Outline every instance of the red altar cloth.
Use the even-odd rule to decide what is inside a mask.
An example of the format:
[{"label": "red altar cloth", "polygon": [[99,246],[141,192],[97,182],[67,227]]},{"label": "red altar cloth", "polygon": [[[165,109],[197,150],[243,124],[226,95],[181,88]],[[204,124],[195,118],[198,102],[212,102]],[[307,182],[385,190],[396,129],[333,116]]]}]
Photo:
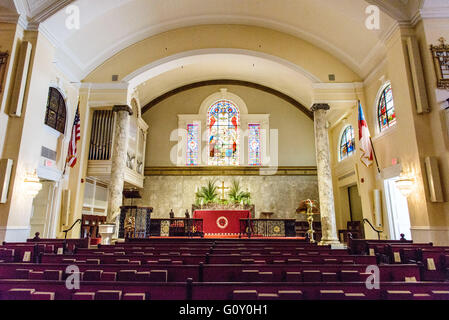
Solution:
[{"label": "red altar cloth", "polygon": [[250,217],[250,210],[195,210],[193,218],[198,219],[203,219],[203,231],[205,235],[210,236],[220,236],[239,235],[240,231],[240,219],[246,219]]}]

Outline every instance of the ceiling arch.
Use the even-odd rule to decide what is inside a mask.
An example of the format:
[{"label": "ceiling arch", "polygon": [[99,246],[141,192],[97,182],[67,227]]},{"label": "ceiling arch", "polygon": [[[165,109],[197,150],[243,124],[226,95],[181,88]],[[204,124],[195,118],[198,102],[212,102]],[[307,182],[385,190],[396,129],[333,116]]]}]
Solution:
[{"label": "ceiling arch", "polygon": [[255,83],[247,81],[236,80],[226,79],[215,79],[217,80],[212,80],[197,82],[182,86],[174,89],[156,98],[145,105],[142,109],[142,114],[143,114],[161,102],[175,95],[185,91],[206,86],[217,85],[232,85],[243,86],[252,88],[257,89],[269,93],[278,97],[289,103],[298,109],[305,114],[313,121],[313,113],[307,108],[299,102],[291,97],[283,93],[271,88]]},{"label": "ceiling arch", "polygon": [[294,64],[278,57],[247,50],[227,49],[207,49],[184,52],[179,55],[170,56],[146,65],[123,78],[122,82],[127,83],[130,88],[136,88],[139,93],[139,98],[142,104],[146,104],[160,96],[172,90],[192,83],[220,79],[229,79],[257,84],[264,87],[269,87],[287,96],[291,97],[302,105],[310,106],[312,102],[312,84],[320,81],[316,76]]},{"label": "ceiling arch", "polygon": [[60,11],[49,18],[42,24],[42,29],[58,47],[57,58],[60,62],[71,66],[74,75],[81,79],[105,61],[125,48],[148,37],[181,27],[210,24],[242,24],[258,26],[284,32],[305,40],[329,52],[339,59],[361,76],[368,73],[377,62],[376,54],[382,51],[381,41],[395,22],[388,14],[381,13],[382,22],[380,31],[369,31],[365,27],[367,1],[361,0],[266,0],[262,1],[246,0],[173,0],[169,1],[147,0],[96,0],[94,5],[90,0],[77,0],[72,3],[79,6],[81,14],[81,30],[71,30],[61,27],[65,23],[66,15],[64,11]]},{"label": "ceiling arch", "polygon": [[[40,24],[41,29],[57,48],[57,64],[75,80],[80,80],[110,57],[127,47],[149,36],[177,28],[194,25],[215,23],[226,24],[249,24],[269,28],[288,33],[306,40],[333,54],[349,66],[362,77],[367,75],[379,62],[378,56],[383,54],[383,43],[384,39],[396,22],[414,22],[422,13],[430,12],[430,16],[447,16],[449,10],[446,0],[310,0],[210,0],[206,1],[198,0],[62,0],[0,0],[0,21],[14,21],[13,15],[26,26],[35,27]],[[365,8],[372,3],[381,9],[381,31],[367,31],[363,24],[366,18]],[[63,26],[67,17],[64,8],[69,5],[75,5],[80,8],[81,18],[81,30],[69,30]]]}]

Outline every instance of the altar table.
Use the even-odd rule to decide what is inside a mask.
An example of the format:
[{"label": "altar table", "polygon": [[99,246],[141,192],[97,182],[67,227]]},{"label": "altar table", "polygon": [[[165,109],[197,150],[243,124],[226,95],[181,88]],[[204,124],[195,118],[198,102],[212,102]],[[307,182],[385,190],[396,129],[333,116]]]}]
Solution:
[{"label": "altar table", "polygon": [[203,231],[206,236],[238,236],[240,232],[240,219],[248,219],[250,216],[250,210],[195,210],[193,216],[196,219],[203,219]]}]

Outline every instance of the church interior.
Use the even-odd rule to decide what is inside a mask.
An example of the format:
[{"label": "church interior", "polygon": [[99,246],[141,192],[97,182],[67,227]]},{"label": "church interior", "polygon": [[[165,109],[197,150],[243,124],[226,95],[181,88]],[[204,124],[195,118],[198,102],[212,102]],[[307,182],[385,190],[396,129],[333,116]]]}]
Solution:
[{"label": "church interior", "polygon": [[0,300],[449,300],[449,0],[169,0],[0,0],[0,242]]}]

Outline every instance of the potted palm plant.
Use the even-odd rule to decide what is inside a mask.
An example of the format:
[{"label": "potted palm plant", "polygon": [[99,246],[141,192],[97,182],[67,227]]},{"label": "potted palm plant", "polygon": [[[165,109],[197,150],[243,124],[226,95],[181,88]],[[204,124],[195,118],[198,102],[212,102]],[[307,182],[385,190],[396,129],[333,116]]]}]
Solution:
[{"label": "potted palm plant", "polygon": [[251,196],[250,192],[246,192],[241,190],[240,184],[237,180],[233,180],[231,188],[228,194],[230,202],[234,204],[250,205],[251,203]]},{"label": "potted palm plant", "polygon": [[208,180],[207,185],[202,187],[197,191],[195,195],[196,199],[196,204],[199,205],[210,205],[208,204],[216,203],[218,199],[218,195],[216,183],[216,180]]}]

